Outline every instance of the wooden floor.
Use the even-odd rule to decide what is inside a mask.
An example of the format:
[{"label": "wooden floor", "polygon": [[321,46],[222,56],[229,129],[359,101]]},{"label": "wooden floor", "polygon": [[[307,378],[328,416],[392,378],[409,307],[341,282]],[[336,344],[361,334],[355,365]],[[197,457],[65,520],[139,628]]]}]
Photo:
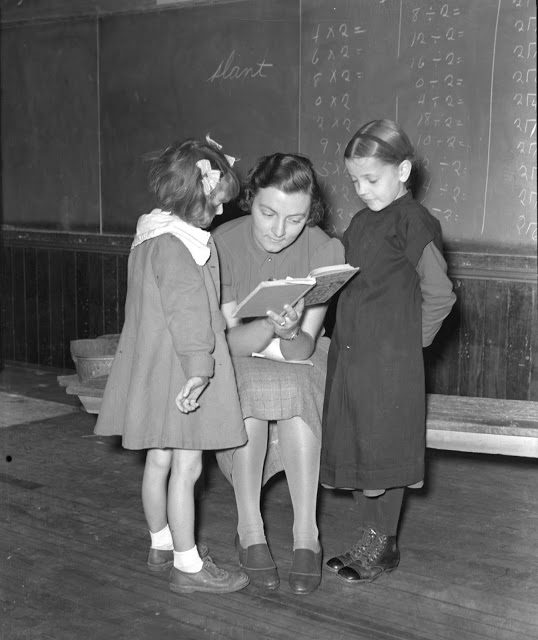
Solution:
[{"label": "wooden floor", "polygon": [[[291,549],[291,508],[284,477],[276,479],[265,493],[264,506],[269,541],[280,571],[282,586],[276,593],[264,593],[252,587],[227,595],[199,594],[179,596],[169,592],[166,577],[148,573],[144,564],[149,542],[139,497],[143,455],[122,450],[117,440],[92,436],[95,416],[79,411],[42,420],[32,413],[33,422],[0,428],[0,557],[1,639],[190,640],[212,639],[375,640],[395,639],[522,640],[538,638],[538,466],[536,460],[428,451],[427,489],[409,495],[400,534],[401,562],[399,569],[371,584],[353,588],[342,584],[329,572],[324,572],[321,588],[311,596],[293,596],[287,586]],[[207,542],[213,557],[226,567],[237,563],[233,547],[235,512],[232,490],[209,457],[199,495],[199,539]],[[354,542],[355,513],[350,495],[320,490],[319,522],[326,558]],[[56,385],[56,372],[8,366],[0,373],[0,391],[74,405],[78,401]]]}]

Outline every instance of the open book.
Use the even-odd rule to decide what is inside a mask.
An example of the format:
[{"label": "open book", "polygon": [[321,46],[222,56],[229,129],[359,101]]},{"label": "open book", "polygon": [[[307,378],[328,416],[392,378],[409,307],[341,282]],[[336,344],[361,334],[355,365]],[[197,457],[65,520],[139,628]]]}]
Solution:
[{"label": "open book", "polygon": [[347,263],[314,269],[304,278],[294,278],[288,277],[284,279],[263,281],[247,296],[239,303],[233,313],[234,317],[264,317],[269,309],[278,314],[282,313],[285,304],[294,305],[304,296],[305,306],[327,303],[332,296],[355,274],[359,271],[359,267],[353,267]]}]

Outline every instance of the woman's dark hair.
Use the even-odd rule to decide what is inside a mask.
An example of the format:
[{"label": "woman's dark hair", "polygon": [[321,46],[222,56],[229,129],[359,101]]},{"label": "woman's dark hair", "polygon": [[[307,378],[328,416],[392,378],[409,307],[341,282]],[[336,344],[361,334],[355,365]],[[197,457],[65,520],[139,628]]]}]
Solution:
[{"label": "woman's dark hair", "polygon": [[353,136],[346,147],[344,153],[344,158],[348,160],[365,157],[374,157],[387,164],[398,165],[405,160],[409,160],[413,164],[415,153],[414,149],[407,135],[396,122],[386,119],[372,121],[362,126]]},{"label": "woman's dark hair", "polygon": [[[149,186],[161,208],[172,212],[187,222],[195,226],[204,226],[207,222],[207,212],[212,206],[212,197],[219,193],[223,194],[225,200],[231,200],[239,194],[240,182],[235,172],[222,152],[213,144],[191,139],[174,143],[162,151],[146,156],[153,163],[149,172]],[[211,164],[212,169],[218,169],[221,173],[220,182],[208,196],[204,193],[201,172],[195,162],[206,158]]]},{"label": "woman's dark hair", "polygon": [[309,159],[301,155],[276,153],[271,155],[260,158],[248,174],[240,202],[240,207],[247,212],[251,210],[252,201],[260,189],[274,187],[288,194],[302,192],[310,195],[311,199],[307,225],[314,226],[320,223],[323,219],[325,210],[320,188],[316,178],[313,166]]}]

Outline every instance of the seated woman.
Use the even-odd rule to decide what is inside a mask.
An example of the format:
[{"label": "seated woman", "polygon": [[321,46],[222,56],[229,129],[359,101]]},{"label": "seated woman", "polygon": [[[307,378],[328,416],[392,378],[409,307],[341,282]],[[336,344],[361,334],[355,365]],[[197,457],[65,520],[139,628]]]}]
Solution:
[{"label": "seated woman", "polygon": [[[221,268],[221,307],[228,326],[227,338],[234,364],[242,411],[248,436],[247,445],[217,453],[219,465],[234,487],[238,513],[237,545],[240,563],[253,582],[271,590],[279,587],[278,572],[267,545],[260,508],[261,487],[275,472],[285,469],[294,512],[292,566],[288,582],[294,593],[303,594],[315,591],[321,579],[321,551],[316,520],[316,507],[320,454],[321,421],[329,339],[322,337],[326,306],[304,307],[302,300],[293,308],[286,305],[284,316],[271,312],[265,317],[243,322],[232,315],[238,303],[263,280],[306,276],[313,268],[344,263],[344,251],[340,240],[331,238],[317,226],[324,213],[319,187],[310,161],[301,155],[276,154],[261,158],[249,174],[242,208],[252,213],[224,224],[214,232]],[[252,352],[263,352],[270,343],[280,349],[285,359],[311,359],[313,367],[251,357]],[[269,436],[269,422],[275,425]]]}]

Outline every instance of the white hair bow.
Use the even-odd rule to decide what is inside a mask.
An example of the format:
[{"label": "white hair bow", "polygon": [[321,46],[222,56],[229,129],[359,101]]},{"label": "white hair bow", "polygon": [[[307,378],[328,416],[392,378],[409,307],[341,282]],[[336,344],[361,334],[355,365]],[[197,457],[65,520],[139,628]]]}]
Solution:
[{"label": "white hair bow", "polygon": [[208,196],[211,194],[218,184],[222,173],[216,169],[212,169],[210,161],[206,159],[202,159],[196,162],[196,165],[200,170],[202,177],[202,182],[204,194]]},{"label": "white hair bow", "polygon": [[[223,146],[211,138],[209,134],[207,134],[206,137],[206,141],[207,143],[212,145],[221,151]],[[231,167],[235,164],[236,160],[236,158],[228,155],[227,154],[223,154]]]}]

